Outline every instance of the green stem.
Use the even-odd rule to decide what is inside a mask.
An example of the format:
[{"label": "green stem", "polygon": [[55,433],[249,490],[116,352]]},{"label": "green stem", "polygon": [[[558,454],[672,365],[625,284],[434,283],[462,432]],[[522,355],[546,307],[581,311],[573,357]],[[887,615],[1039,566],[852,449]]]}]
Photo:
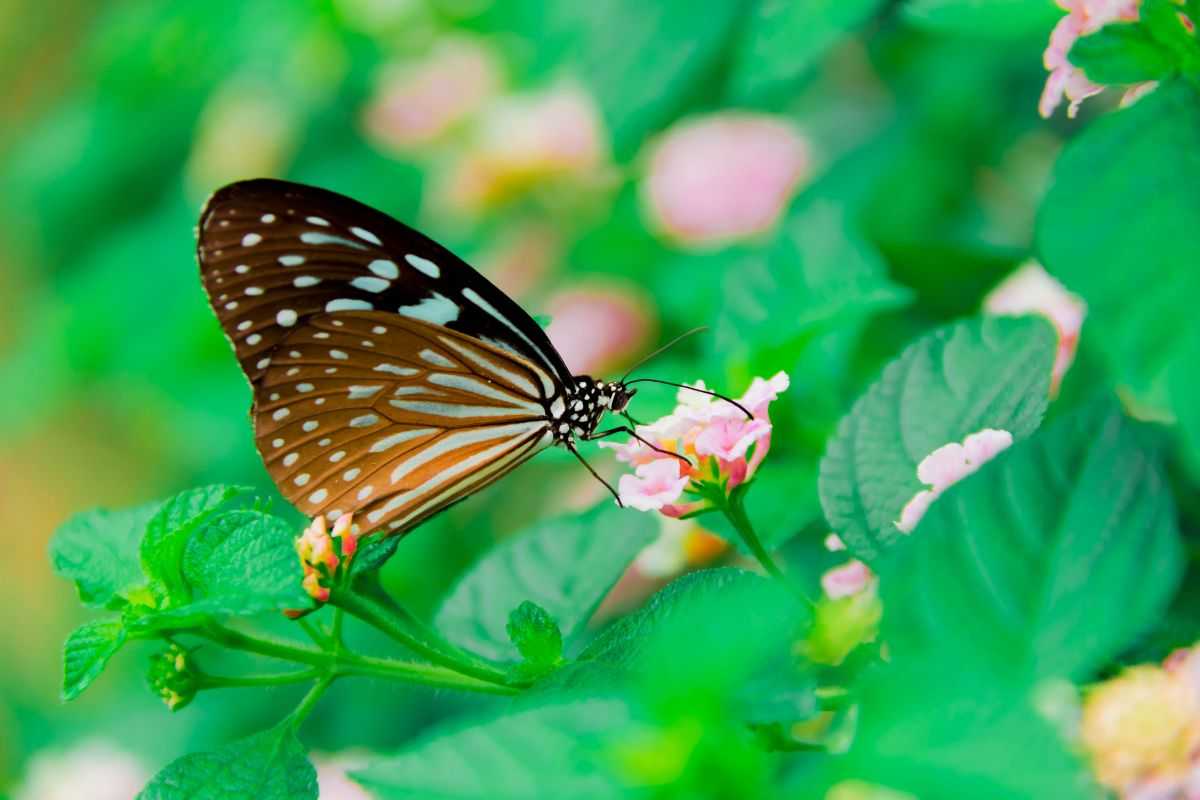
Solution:
[{"label": "green stem", "polygon": [[509,685],[509,679],[505,672],[448,642],[418,621],[400,607],[386,605],[377,599],[342,588],[335,588],[331,594],[328,602],[381,631],[413,652],[423,656],[433,663],[474,678],[503,685]]},{"label": "green stem", "polygon": [[310,677],[327,672],[335,676],[358,675],[383,678],[436,688],[455,689],[496,694],[513,694],[517,689],[489,680],[483,680],[465,675],[456,670],[424,663],[343,653],[324,652],[264,637],[251,635],[227,628],[214,626],[201,632],[206,638],[230,648],[283,660],[312,666]]},{"label": "green stem", "polygon": [[285,685],[312,680],[319,677],[323,673],[318,669],[298,670],[287,672],[239,676],[223,676],[204,673],[199,676],[201,689],[212,689]]},{"label": "green stem", "polygon": [[811,606],[813,602],[801,589],[782,572],[761,542],[745,510],[743,497],[744,493],[736,491],[717,505],[735,529],[755,558],[770,575]]},{"label": "green stem", "polygon": [[294,729],[298,729],[328,688],[339,675],[331,672],[323,677],[314,685],[288,717],[287,721]]}]

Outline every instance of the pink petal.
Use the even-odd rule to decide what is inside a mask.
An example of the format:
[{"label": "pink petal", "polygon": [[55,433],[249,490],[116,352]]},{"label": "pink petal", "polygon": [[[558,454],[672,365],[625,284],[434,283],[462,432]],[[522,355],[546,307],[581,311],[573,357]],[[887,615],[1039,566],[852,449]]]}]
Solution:
[{"label": "pink petal", "polygon": [[785,118],[764,114],[722,111],[678,123],[665,133],[651,152],[649,172],[642,188],[647,210],[655,225],[673,240],[693,246],[711,246],[748,237],[770,229],[810,171],[811,157],[807,140],[800,135]]},{"label": "pink petal", "polygon": [[643,511],[658,510],[678,499],[691,479],[687,474],[680,475],[679,460],[671,458],[661,458],[638,466],[634,475],[622,475],[618,483],[618,494],[624,505]]},{"label": "pink petal", "polygon": [[874,579],[874,574],[866,564],[857,560],[852,560],[841,566],[828,571],[821,577],[821,584],[826,595],[832,599],[838,599],[856,594],[867,588]]}]

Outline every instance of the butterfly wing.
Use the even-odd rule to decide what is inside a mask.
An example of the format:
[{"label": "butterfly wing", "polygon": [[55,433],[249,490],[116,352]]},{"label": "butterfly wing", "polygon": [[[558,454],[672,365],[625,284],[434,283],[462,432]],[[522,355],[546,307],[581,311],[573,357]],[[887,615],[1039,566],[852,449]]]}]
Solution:
[{"label": "butterfly wing", "polygon": [[284,338],[263,375],[254,412],[256,443],[270,474],[285,496],[308,516],[324,514],[333,519],[349,511],[369,530],[407,531],[431,515],[502,476],[552,441],[545,405],[554,387],[545,385],[543,371],[525,359],[445,327],[381,312],[349,312],[315,316]]},{"label": "butterfly wing", "polygon": [[206,204],[198,227],[198,254],[203,282],[213,307],[251,383],[258,383],[271,363],[272,351],[311,315],[359,310],[383,311],[443,326],[499,347],[541,366],[563,385],[571,385],[571,374],[539,325],[511,299],[470,266],[433,241],[383,213],[340,194],[305,185],[270,179],[257,179],[232,184],[217,191]]}]

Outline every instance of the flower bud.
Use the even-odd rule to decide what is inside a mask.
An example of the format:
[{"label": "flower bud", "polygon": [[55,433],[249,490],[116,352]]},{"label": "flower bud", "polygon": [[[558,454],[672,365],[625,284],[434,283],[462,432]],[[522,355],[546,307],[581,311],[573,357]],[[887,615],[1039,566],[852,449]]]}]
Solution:
[{"label": "flower bud", "polygon": [[192,664],[190,654],[177,644],[172,643],[164,650],[151,656],[147,674],[147,679],[152,689],[166,704],[171,711],[180,710],[192,701],[199,688],[199,677]]}]

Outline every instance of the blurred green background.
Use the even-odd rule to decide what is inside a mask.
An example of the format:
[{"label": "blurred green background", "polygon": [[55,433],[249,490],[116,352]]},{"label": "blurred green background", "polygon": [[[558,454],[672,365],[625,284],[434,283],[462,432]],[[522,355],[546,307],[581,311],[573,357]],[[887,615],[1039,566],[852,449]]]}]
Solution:
[{"label": "blurred green background", "polygon": [[[174,717],[144,688],[140,655],[125,652],[87,695],[68,707],[59,702],[61,640],[83,617],[69,585],[51,577],[44,550],[55,525],[80,508],[140,503],[204,481],[241,482],[274,492],[253,449],[247,415],[250,394],[200,290],[192,229],[206,195],[231,180],[270,175],[322,185],[377,206],[443,241],[541,316],[574,367],[611,375],[671,335],[704,323],[711,331],[679,346],[645,373],[741,392],[752,376],[788,370],[793,386],[777,405],[773,456],[797,484],[782,524],[807,531],[795,546],[816,548],[824,534],[812,475],[827,436],[859,390],[906,341],[942,321],[977,310],[985,293],[1030,254],[1035,211],[1054,160],[1077,122],[1038,118],[1042,49],[1059,13],[1051,2],[837,2],[629,0],[247,0],[235,4],[3,0],[0,4],[0,68],[4,89],[0,149],[0,526],[6,533],[0,583],[0,793],[59,750],[98,740],[126,752],[148,772],[177,755],[266,725],[279,698],[269,693],[209,693]],[[388,585],[422,613],[489,543],[544,515],[597,502],[604,492],[558,454],[548,454],[405,539],[385,575]],[[454,709],[457,700],[347,683],[319,712],[309,737],[316,749],[386,748]],[[633,411],[646,420],[670,406],[671,391],[645,389]],[[1064,393],[1090,370],[1086,337]],[[595,450],[592,461],[612,475],[611,456]]]}]

